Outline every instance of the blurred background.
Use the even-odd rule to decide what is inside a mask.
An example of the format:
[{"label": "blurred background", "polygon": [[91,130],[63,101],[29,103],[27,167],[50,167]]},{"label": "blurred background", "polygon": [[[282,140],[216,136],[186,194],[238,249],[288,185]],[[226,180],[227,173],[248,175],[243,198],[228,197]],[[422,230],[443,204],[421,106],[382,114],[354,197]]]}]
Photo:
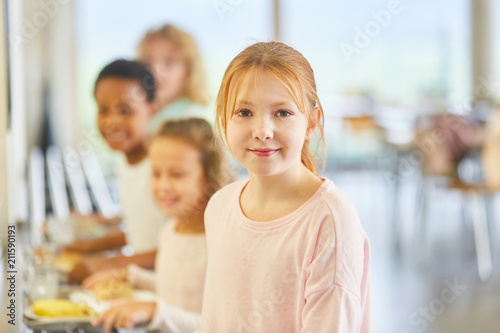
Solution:
[{"label": "blurred background", "polygon": [[[114,199],[114,153],[107,148],[96,127],[96,107],[93,97],[93,84],[101,68],[112,60],[136,57],[136,46],[146,31],[169,22],[194,35],[202,53],[212,107],[224,71],[231,59],[245,47],[257,41],[280,40],[299,50],[310,62],[315,72],[319,95],[325,111],[326,161],[324,174],[344,189],[354,202],[372,245],[372,279],[377,331],[384,333],[443,332],[500,333],[500,259],[498,255],[500,204],[497,193],[499,168],[498,150],[500,145],[498,117],[500,96],[500,0],[355,0],[208,0],[129,0],[3,0],[1,9],[0,92],[0,205],[2,228],[2,248],[6,247],[6,232],[8,224],[34,225],[57,210],[46,188],[36,193],[34,184],[45,175],[31,166],[41,162],[49,146],[58,146],[66,159],[95,153],[104,179]],[[34,203],[37,195],[47,197],[42,207]]]}]

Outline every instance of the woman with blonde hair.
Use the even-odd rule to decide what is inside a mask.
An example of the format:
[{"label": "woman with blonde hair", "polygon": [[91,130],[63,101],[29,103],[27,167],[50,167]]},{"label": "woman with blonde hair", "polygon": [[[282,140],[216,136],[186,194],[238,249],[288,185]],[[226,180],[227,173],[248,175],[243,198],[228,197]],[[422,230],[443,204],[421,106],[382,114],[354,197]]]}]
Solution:
[{"label": "woman with blonde hair", "polygon": [[170,24],[167,24],[157,29],[152,29],[147,32],[138,45],[138,60],[149,66],[155,77],[157,93],[156,101],[157,111],[150,125],[151,132],[156,132],[162,123],[167,120],[193,118],[201,118],[210,120],[205,106],[207,102],[204,72],[200,53],[193,37],[186,32]]}]

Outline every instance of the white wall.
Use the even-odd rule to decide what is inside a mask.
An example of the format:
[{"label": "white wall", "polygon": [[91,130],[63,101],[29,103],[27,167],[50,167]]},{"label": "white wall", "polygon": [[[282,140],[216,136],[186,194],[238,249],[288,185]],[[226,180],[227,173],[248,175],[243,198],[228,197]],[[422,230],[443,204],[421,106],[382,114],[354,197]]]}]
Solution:
[{"label": "white wall", "polygon": [[4,5],[3,0],[1,4],[0,13],[0,204],[1,216],[0,214],[1,228],[0,232],[2,248],[4,247],[7,228],[8,218],[9,202],[7,180],[7,144],[8,130],[7,126],[8,114],[7,95],[8,97],[7,82],[7,68],[6,49],[4,11]]},{"label": "white wall", "polygon": [[[1,266],[3,271],[6,260],[4,255],[6,248],[7,230],[9,210],[9,201],[7,181],[7,155],[8,133],[7,123],[8,115],[8,109],[7,98],[8,94],[7,85],[7,69],[6,48],[4,10],[5,7],[4,0],[0,1],[0,199],[1,209],[0,218],[0,239],[2,258]],[[6,332],[13,331],[8,326],[6,318],[6,309],[7,293],[2,290],[1,310],[0,315],[4,320],[0,320],[0,332]],[[5,279],[2,279],[2,289],[6,287]],[[2,278],[5,275],[1,274]]]},{"label": "white wall", "polygon": [[[80,135],[78,119],[76,109],[75,92],[76,80],[75,75],[76,67],[75,63],[74,1],[64,0],[55,0],[46,2],[23,0],[23,24],[28,32],[27,37],[23,45],[25,58],[25,78],[26,82],[25,93],[30,98],[26,100],[28,139],[28,148],[39,145],[40,143],[44,107],[48,112],[55,143],[62,147],[75,145]],[[41,6],[45,3],[49,3],[50,5]]]}]

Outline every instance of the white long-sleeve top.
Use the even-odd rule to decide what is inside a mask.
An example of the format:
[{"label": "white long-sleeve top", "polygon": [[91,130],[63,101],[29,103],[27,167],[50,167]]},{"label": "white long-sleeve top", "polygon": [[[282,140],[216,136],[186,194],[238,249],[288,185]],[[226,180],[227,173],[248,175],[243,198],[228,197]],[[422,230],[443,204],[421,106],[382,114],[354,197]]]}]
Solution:
[{"label": "white long-sleeve top", "polygon": [[125,233],[127,244],[131,246],[136,254],[155,250],[157,247],[158,234],[166,218],[155,203],[150,187],[151,169],[151,165],[148,157],[138,163],[133,165],[129,164],[124,156],[119,156],[117,163],[117,173],[119,181],[119,198],[125,222],[126,233]]},{"label": "white long-sleeve top", "polygon": [[156,303],[156,311],[148,329],[157,329],[169,332],[192,332],[200,327],[201,318],[200,318],[207,260],[206,238],[204,233],[194,234],[183,234],[175,232],[176,222],[168,222],[161,228],[158,240],[158,250],[155,263],[156,273],[146,270],[131,264],[128,269],[128,281],[137,288],[152,290],[156,292],[158,299]]}]

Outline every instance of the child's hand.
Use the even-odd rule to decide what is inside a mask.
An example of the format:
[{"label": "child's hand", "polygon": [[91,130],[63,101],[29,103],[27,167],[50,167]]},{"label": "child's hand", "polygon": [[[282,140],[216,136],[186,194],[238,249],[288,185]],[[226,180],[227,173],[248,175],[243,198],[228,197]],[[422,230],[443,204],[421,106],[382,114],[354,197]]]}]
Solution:
[{"label": "child's hand", "polygon": [[84,279],[95,273],[99,271],[108,270],[110,267],[107,258],[88,258],[77,263],[67,277],[67,283],[70,284],[74,283],[81,284]]},{"label": "child's hand", "polygon": [[61,246],[61,251],[68,251],[84,253],[94,252],[96,247],[96,243],[94,241],[90,240],[79,240],[81,241],[76,241],[71,244],[63,246]]},{"label": "child's hand", "polygon": [[125,236],[123,232],[119,231],[110,232],[105,235],[104,236],[87,240],[82,240],[76,241],[69,245],[63,246],[61,248],[62,251],[68,250],[69,251],[88,253],[96,252],[118,248],[126,244]]},{"label": "child's hand", "polygon": [[123,219],[121,217],[117,216],[118,217],[107,218],[101,215],[95,214],[91,216],[100,224],[105,225],[109,225],[111,226],[119,224]]},{"label": "child's hand", "polygon": [[43,236],[46,237],[48,236],[48,225],[47,221],[44,221],[40,227],[40,231]]},{"label": "child's hand", "polygon": [[83,260],[74,266],[74,267],[68,275],[67,278],[67,283],[70,284],[76,283],[79,284],[87,277],[92,274],[97,270],[93,268],[92,267],[91,263],[87,260]]},{"label": "child's hand", "polygon": [[97,284],[109,280],[113,279],[126,280],[128,275],[128,272],[126,268],[120,269],[113,269],[102,271],[95,273],[83,280],[82,285],[85,288],[91,289]]},{"label": "child's hand", "polygon": [[93,326],[98,326],[102,324],[104,331],[107,333],[111,332],[112,327],[128,329],[133,328],[137,323],[150,322],[152,319],[156,309],[156,302],[127,302],[115,306],[110,309],[91,322]]},{"label": "child's hand", "polygon": [[75,213],[71,215],[71,218],[77,221],[83,221],[92,220],[100,224],[107,225],[114,225],[121,222],[122,218],[118,216],[107,218],[100,214],[94,213],[90,215],[83,215],[76,213]]}]

